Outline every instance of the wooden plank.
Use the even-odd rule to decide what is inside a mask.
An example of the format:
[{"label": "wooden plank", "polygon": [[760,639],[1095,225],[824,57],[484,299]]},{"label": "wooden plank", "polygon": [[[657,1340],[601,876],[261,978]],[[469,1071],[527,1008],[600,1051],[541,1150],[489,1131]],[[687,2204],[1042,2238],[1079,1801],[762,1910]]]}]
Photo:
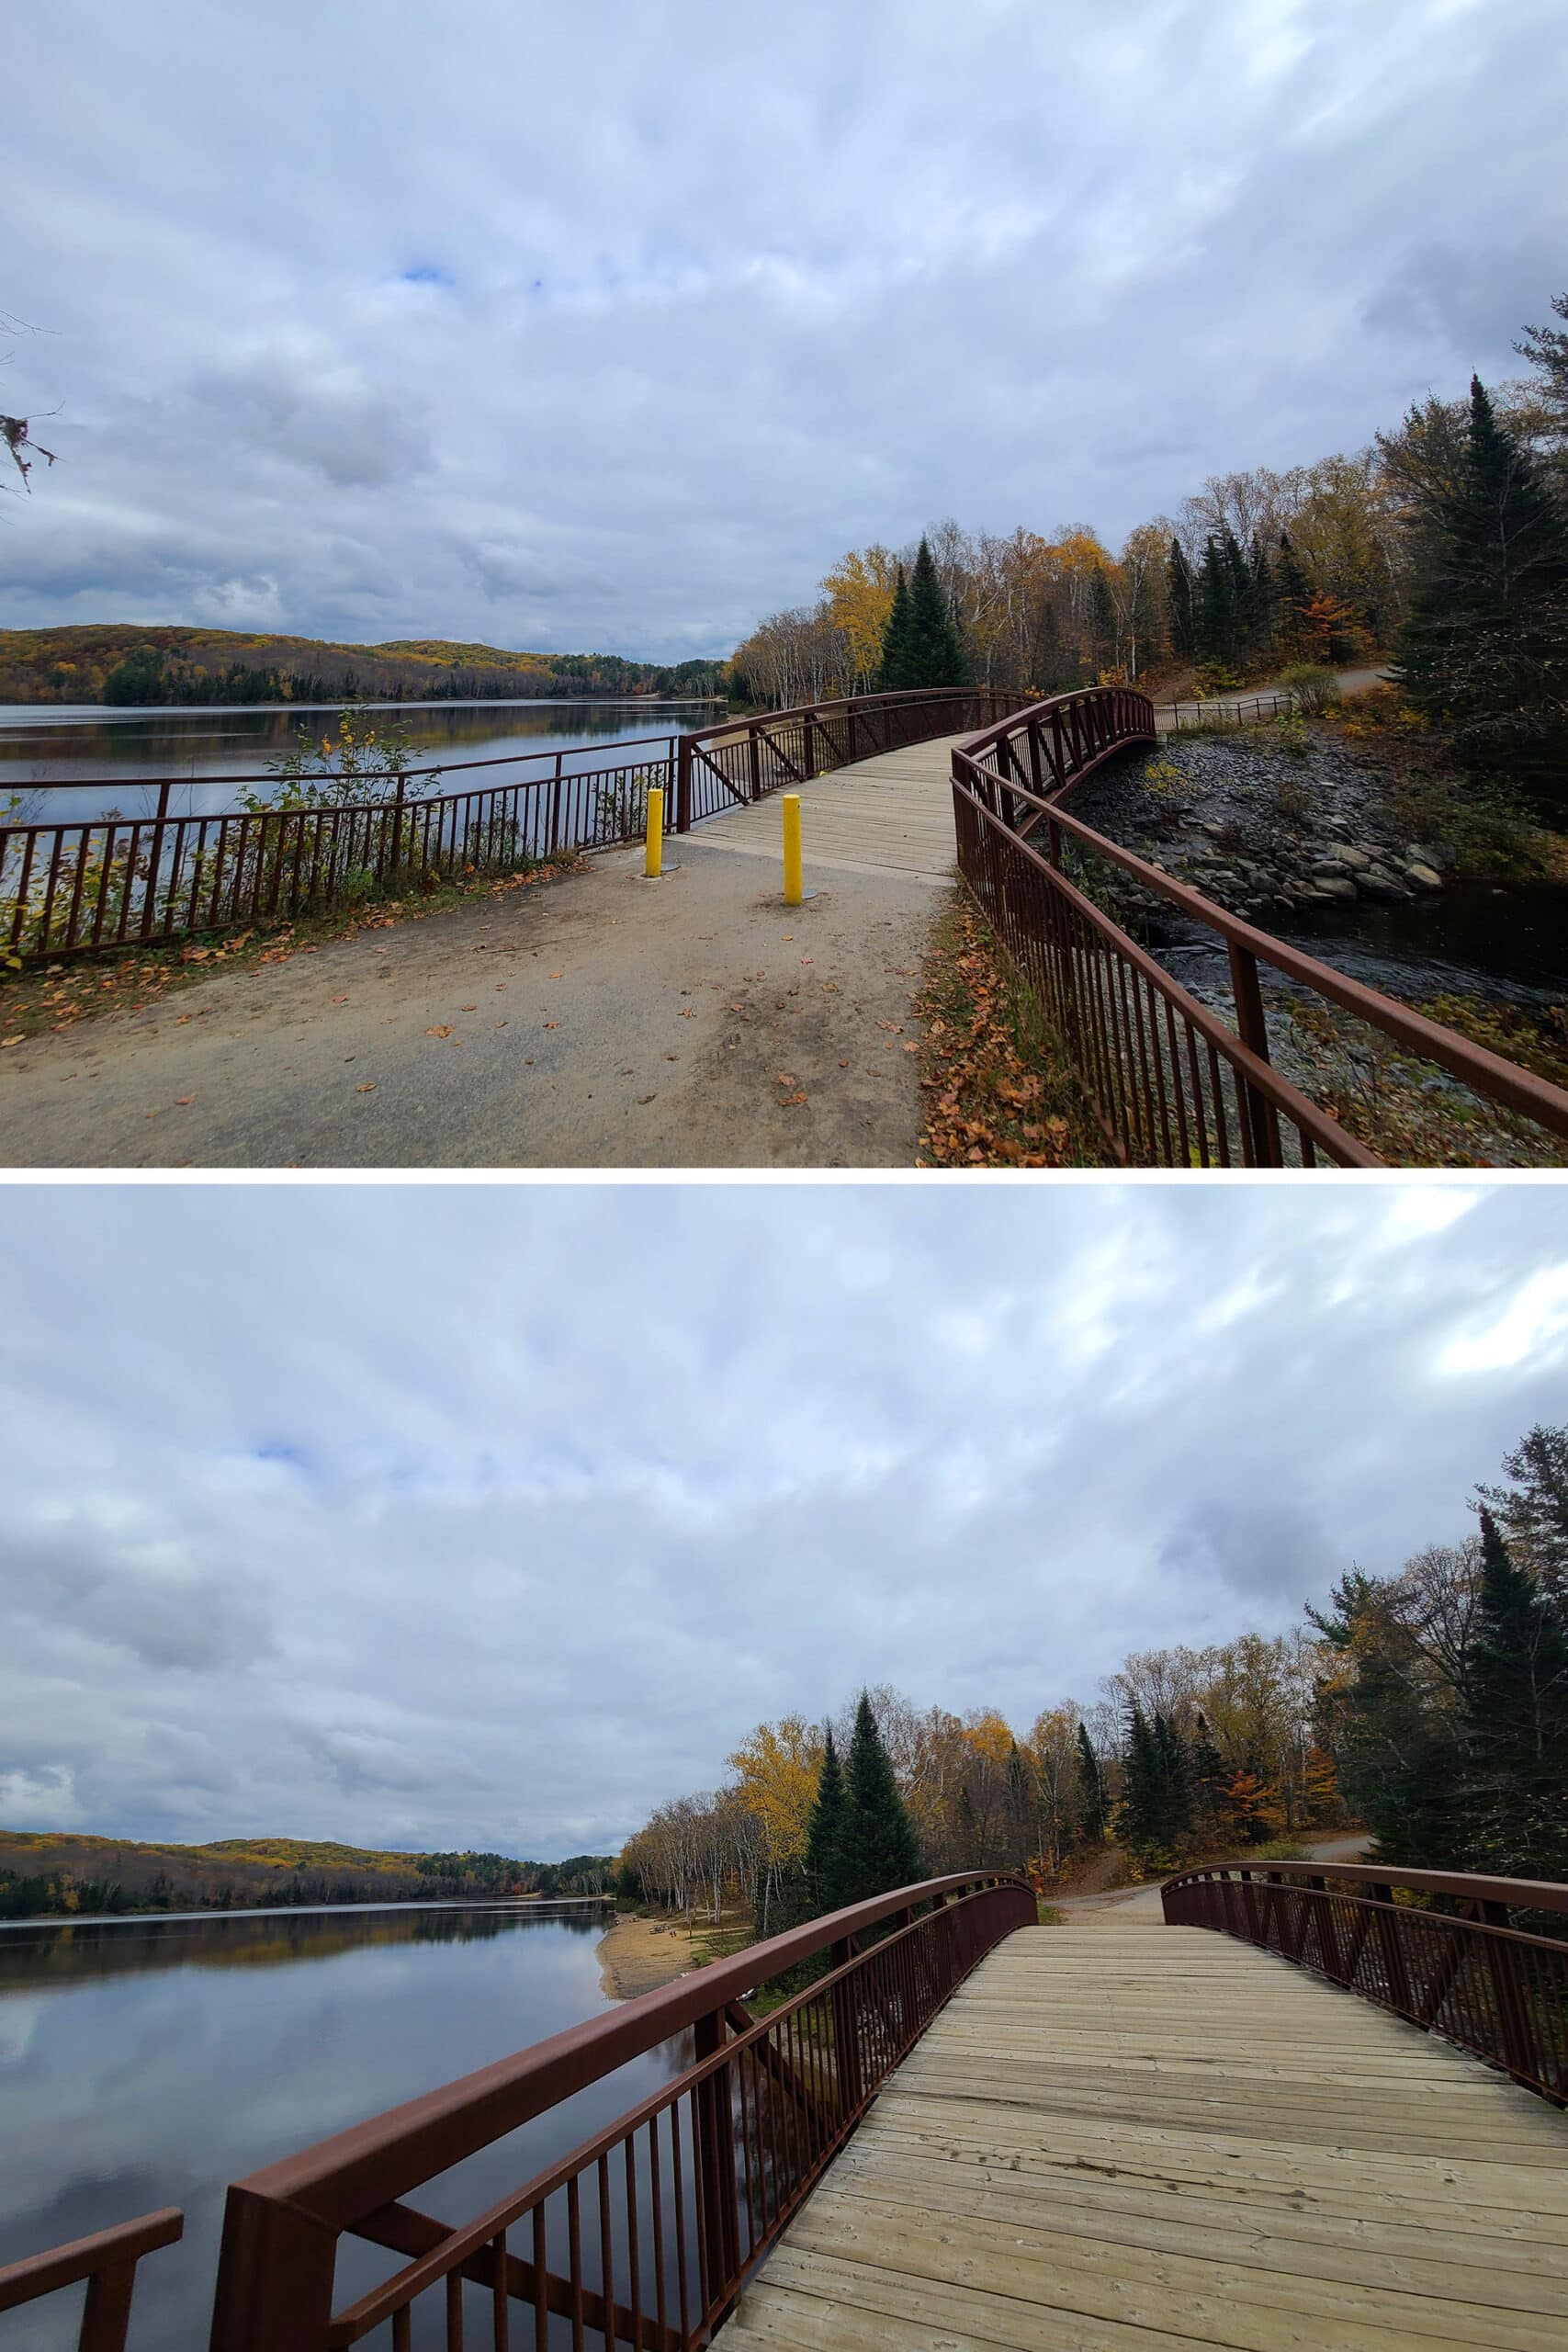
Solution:
[{"label": "wooden plank", "polygon": [[1432,2344],[1551,2352],[1568,2343],[1568,2120],[1466,2056],[1279,1960],[1203,1932],[1128,1924],[1021,1931],[985,1962],[897,2072],[744,2296],[733,2341],[782,2352],[826,2352],[826,2347],[1015,2346],[1034,2352],[1148,2352],[1201,2342],[1251,2352],[1383,2352]]}]

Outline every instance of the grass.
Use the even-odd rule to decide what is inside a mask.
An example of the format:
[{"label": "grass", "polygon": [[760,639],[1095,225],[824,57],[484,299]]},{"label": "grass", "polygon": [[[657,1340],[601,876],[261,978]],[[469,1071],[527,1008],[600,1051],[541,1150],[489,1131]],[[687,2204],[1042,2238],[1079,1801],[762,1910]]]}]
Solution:
[{"label": "grass", "polygon": [[130,946],[29,965],[16,972],[0,972],[0,1044],[12,1045],[108,1011],[138,1012],[166,996],[211,978],[216,969],[285,963],[297,954],[313,954],[325,944],[449,911],[479,899],[501,897],[581,871],[585,861],[571,854],[500,877],[468,875],[412,895],[264,924],[235,933],[209,933],[141,949]]},{"label": "grass", "polygon": [[927,1112],[916,1165],[925,1168],[1101,1167],[1112,1164],[1041,1005],[1005,958],[995,936],[966,898],[959,895],[938,921],[928,953],[919,1006],[922,1025],[922,1085]]}]

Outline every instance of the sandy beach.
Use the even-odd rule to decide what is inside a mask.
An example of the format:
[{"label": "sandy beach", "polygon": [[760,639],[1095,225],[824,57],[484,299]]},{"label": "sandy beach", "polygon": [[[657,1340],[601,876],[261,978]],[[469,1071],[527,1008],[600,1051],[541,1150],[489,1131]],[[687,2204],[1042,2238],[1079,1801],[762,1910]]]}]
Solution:
[{"label": "sandy beach", "polygon": [[637,1916],[616,1918],[602,1938],[597,1948],[603,1991],[612,1998],[626,1999],[656,1989],[686,1973],[691,1965],[694,1939],[679,1923],[669,1923]]}]

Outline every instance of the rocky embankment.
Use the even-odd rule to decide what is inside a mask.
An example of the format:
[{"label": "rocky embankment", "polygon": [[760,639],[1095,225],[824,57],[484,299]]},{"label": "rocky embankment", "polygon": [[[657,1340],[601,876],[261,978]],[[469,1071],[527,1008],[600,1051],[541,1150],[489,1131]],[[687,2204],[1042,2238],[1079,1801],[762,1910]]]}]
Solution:
[{"label": "rocky embankment", "polygon": [[[1276,930],[1293,913],[1365,899],[1383,903],[1409,900],[1443,888],[1443,854],[1438,847],[1404,839],[1391,822],[1382,778],[1322,729],[1303,730],[1295,746],[1272,742],[1262,729],[1229,738],[1170,741],[1141,762],[1127,761],[1090,778],[1068,797],[1066,809],[1232,912]],[[1125,877],[1117,877],[1116,897],[1127,912],[1156,913],[1156,900]]]}]

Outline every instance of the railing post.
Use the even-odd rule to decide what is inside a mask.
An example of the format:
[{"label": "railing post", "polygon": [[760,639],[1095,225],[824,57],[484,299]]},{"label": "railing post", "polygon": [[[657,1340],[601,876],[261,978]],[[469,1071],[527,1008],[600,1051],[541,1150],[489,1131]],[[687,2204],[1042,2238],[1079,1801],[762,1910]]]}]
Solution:
[{"label": "railing post", "polygon": [[553,856],[558,846],[563,753],[558,751],[555,757],[550,791],[547,837],[547,857]]},{"label": "railing post", "polygon": [[758,727],[754,721],[750,724],[748,731],[750,797],[753,803],[759,801],[762,796],[760,751],[761,738]]},{"label": "railing post", "polygon": [[332,2319],[337,2232],[299,2208],[265,2198],[237,2185],[229,2188],[218,2272],[209,2352],[320,2352]]},{"label": "railing post", "polygon": [[162,870],[164,836],[173,779],[165,779],[160,786],[153,831],[153,845],[144,898],[141,930],[143,937],[149,936],[155,923],[157,895]]},{"label": "railing post", "polygon": [[[706,2295],[709,2305],[725,2301],[738,2282],[739,2268],[739,2206],[730,2067],[723,2064],[708,2075],[697,2088],[696,2156]],[[695,2027],[695,2057],[699,2063],[717,2052],[727,2037],[724,2015],[715,2012],[697,2019]]]},{"label": "railing post", "polygon": [[[832,1996],[835,2071],[840,2095],[840,2120],[847,2120],[861,2106],[863,2087],[854,1978],[846,1977],[833,1986]],[[845,1968],[852,1956],[847,1939],[830,1946],[829,1961],[832,1970]]]},{"label": "railing post", "polygon": [[[1256,956],[1233,940],[1227,945],[1238,1033],[1244,1045],[1262,1062],[1269,1062],[1269,1043]],[[1247,1078],[1244,1083],[1253,1163],[1266,1167],[1280,1167],[1282,1163],[1278,1116],[1275,1109]]]},{"label": "railing post", "polygon": [[818,723],[815,708],[807,708],[803,715],[803,761],[805,776],[809,777],[816,775],[815,730]]},{"label": "railing post", "polygon": [[[1530,2036],[1515,1964],[1514,1949],[1493,1935],[1483,1937],[1489,1974],[1500,2028],[1504,2062],[1517,2080],[1532,2079]],[[1506,1905],[1484,1900],[1479,1905],[1481,1918],[1489,1926],[1506,1928],[1510,1922]]]},{"label": "railing post", "polygon": [[689,736],[682,734],[678,742],[676,804],[676,831],[682,834],[690,830],[692,819],[691,802],[692,798],[693,748]]},{"label": "railing post", "polygon": [[1371,1898],[1377,1904],[1389,1905],[1387,1912],[1380,1911],[1377,1921],[1378,1939],[1392,2006],[1407,2016],[1414,2013],[1406,1965],[1392,1885],[1373,1884]]},{"label": "railing post", "polygon": [[107,2266],[93,2274],[88,2282],[76,2352],[124,2352],[136,2275],[135,2259]]}]

